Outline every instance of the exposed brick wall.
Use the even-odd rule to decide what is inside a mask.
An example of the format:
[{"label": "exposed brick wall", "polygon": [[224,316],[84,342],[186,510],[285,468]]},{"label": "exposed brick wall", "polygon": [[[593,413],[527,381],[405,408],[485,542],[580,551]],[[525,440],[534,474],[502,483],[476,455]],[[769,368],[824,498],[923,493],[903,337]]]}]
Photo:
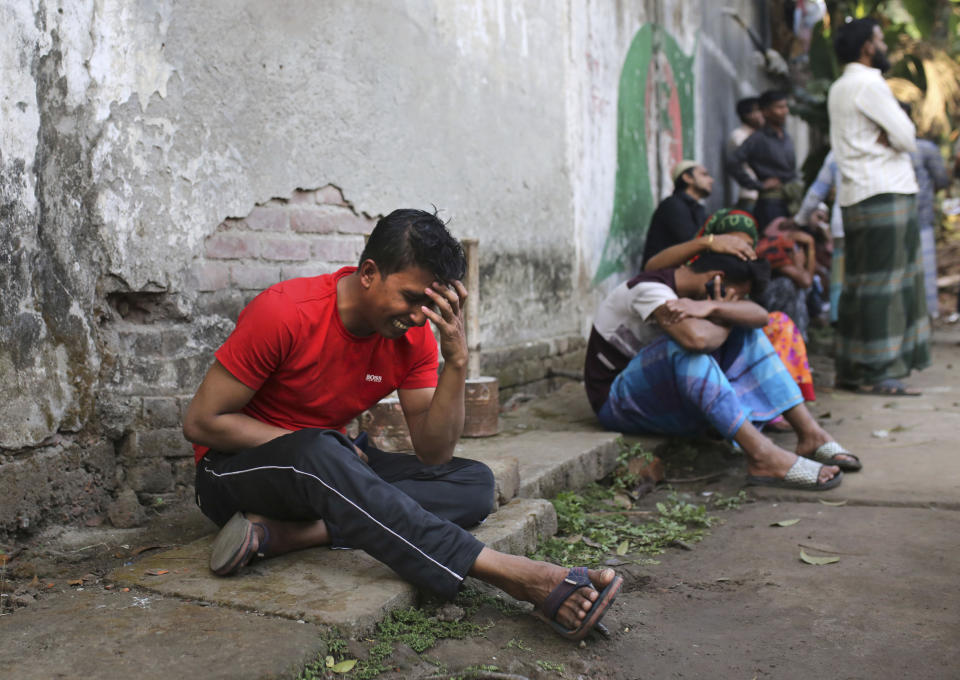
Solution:
[{"label": "exposed brick wall", "polygon": [[226,219],[205,242],[202,256],[198,257],[192,269],[191,283],[200,293],[211,293],[230,288],[241,291],[259,291],[279,281],[291,278],[330,272],[346,264],[355,264],[363,248],[365,235],[371,232],[376,220],[355,213],[336,187],[328,185],[320,189],[311,191],[298,190],[288,199],[275,199],[256,207],[247,217]]},{"label": "exposed brick wall", "polygon": [[[106,295],[98,334],[103,353],[93,418],[82,432],[59,435],[32,453],[6,455],[0,466],[0,489],[11,489],[0,509],[0,537],[20,531],[32,531],[49,522],[94,523],[109,519],[120,527],[142,522],[147,508],[191,497],[195,469],[192,449],[181,435],[181,422],[189,402],[213,359],[213,352],[228,337],[243,306],[262,290],[281,280],[330,272],[356,262],[376,219],[359,214],[333,185],[314,190],[296,190],[288,198],[275,198],[255,207],[246,217],[228,218],[211,230],[184,276],[181,290],[155,291],[116,290]],[[537,392],[550,384],[550,369],[580,370],[583,359],[583,339],[566,336],[483,353],[482,372],[499,377],[502,398],[514,391]],[[52,460],[59,460],[56,477],[49,474]]]},{"label": "exposed brick wall", "polygon": [[[115,294],[109,299],[112,315],[103,325],[103,339],[108,350],[97,407],[100,429],[116,450],[116,491],[131,489],[143,505],[151,506],[187,496],[194,482],[193,450],[181,435],[182,417],[195,390],[212,361],[214,351],[229,334],[242,307],[262,290],[284,279],[328,273],[358,260],[366,235],[372,230],[376,220],[357,213],[335,185],[313,190],[296,190],[288,198],[275,198],[255,207],[246,217],[225,219],[205,240],[187,274],[182,292]],[[111,511],[110,517],[125,515]]]}]

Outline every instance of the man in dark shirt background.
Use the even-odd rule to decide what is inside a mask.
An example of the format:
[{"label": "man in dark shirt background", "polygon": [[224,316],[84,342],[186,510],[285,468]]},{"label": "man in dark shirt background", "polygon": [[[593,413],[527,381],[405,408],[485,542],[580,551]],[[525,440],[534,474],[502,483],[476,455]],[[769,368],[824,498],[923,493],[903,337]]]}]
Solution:
[{"label": "man in dark shirt background", "polygon": [[[759,196],[753,213],[762,230],[774,219],[791,215],[789,203],[793,197],[792,192],[802,191],[802,186],[797,187],[796,157],[793,140],[784,128],[789,110],[786,93],[771,90],[763,93],[760,98],[760,107],[765,121],[763,126],[744,141],[742,145],[731,154],[727,163],[727,170],[743,188],[759,190]],[[744,163],[752,169],[755,176],[751,177],[745,170]]]},{"label": "man in dark shirt background", "polygon": [[652,216],[646,239],[641,265],[641,269],[651,257],[668,247],[691,240],[706,220],[706,211],[701,202],[711,194],[713,179],[705,167],[693,160],[682,160],[673,169],[671,176],[674,182],[674,192],[659,204]]}]

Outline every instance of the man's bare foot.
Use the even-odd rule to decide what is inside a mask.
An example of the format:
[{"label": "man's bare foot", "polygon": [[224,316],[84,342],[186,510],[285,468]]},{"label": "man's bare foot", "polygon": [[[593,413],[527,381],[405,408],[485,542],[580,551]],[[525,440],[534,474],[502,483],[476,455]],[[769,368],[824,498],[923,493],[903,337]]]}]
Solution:
[{"label": "man's bare foot", "polygon": [[[752,476],[783,479],[797,460],[797,454],[792,453],[778,446],[761,434],[750,422],[745,422],[735,436],[735,440],[740,444],[747,456],[748,461],[748,474]],[[840,471],[839,467],[832,465],[823,465],[819,471],[818,480],[822,483],[826,483],[835,477]],[[829,437],[821,428],[821,432],[828,437],[825,441],[829,441]]]},{"label": "man's bare foot", "polygon": [[[470,575],[497,586],[515,598],[529,602],[540,609],[550,592],[563,582],[569,572],[567,568],[518,556],[507,554],[484,548],[471,569]],[[588,575],[596,590],[581,588],[568,597],[558,610],[554,619],[567,629],[576,629],[588,614],[598,596],[598,592],[611,583],[617,575],[611,568],[603,570],[589,570]]]},{"label": "man's bare foot", "polygon": [[266,556],[275,556],[298,550],[329,544],[331,539],[324,520],[298,521],[286,521],[276,520],[252,513],[246,513],[246,518],[254,524],[255,537],[254,546],[254,552]]},{"label": "man's bare foot", "polygon": [[[791,423],[798,437],[797,445],[795,450],[797,455],[812,459],[815,452],[824,444],[835,441],[832,436],[817,423],[805,406],[801,405],[784,413],[785,418]],[[847,463],[859,465],[857,458],[851,454],[836,453],[833,458]]]}]

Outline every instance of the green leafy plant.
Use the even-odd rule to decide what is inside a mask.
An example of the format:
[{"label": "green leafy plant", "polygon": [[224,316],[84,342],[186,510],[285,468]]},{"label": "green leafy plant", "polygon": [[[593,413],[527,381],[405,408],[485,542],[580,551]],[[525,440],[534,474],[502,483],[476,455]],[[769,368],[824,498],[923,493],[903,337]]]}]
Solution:
[{"label": "green leafy plant", "polygon": [[736,495],[730,496],[724,496],[718,493],[711,498],[712,505],[717,509],[726,510],[733,510],[737,509],[744,503],[750,501],[745,491],[741,490]]},{"label": "green leafy plant", "polygon": [[688,503],[672,492],[665,502],[656,503],[656,512],[649,521],[634,522],[625,514],[609,510],[609,505],[604,502],[614,496],[614,490],[593,484],[578,492],[562,492],[552,501],[558,515],[559,534],[540,542],[531,557],[568,566],[601,564],[611,554],[624,555],[627,551],[622,548],[624,541],[632,554],[661,554],[668,546],[700,541],[715,520],[707,514],[706,506]]},{"label": "green leafy plant", "polygon": [[551,671],[561,675],[565,671],[565,667],[563,663],[556,663],[543,660],[537,660],[536,665],[540,668],[545,671]]},{"label": "green leafy plant", "polygon": [[645,465],[651,464],[655,457],[653,453],[645,449],[641,443],[628,444],[621,436],[617,441],[619,451],[616,460],[616,466],[613,478],[613,487],[618,490],[633,490],[644,480],[641,476],[629,471],[629,464],[631,460],[638,459],[642,460]]}]

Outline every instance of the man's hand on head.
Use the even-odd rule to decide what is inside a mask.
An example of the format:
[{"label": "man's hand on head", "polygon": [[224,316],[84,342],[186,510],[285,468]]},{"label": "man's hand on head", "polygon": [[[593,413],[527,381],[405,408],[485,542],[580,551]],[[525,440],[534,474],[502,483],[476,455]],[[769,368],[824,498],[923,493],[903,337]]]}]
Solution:
[{"label": "man's hand on head", "polygon": [[733,255],[744,261],[757,259],[757,255],[751,245],[741,238],[730,234],[717,234],[708,244],[709,250],[716,253]]},{"label": "man's hand on head", "polygon": [[463,308],[468,294],[466,289],[460,281],[453,281],[449,286],[435,281],[430,288],[425,289],[425,293],[434,303],[434,310],[426,306],[421,307],[424,313],[437,329],[440,339],[440,351],[446,363],[462,367],[466,367],[468,352],[463,317]]}]

